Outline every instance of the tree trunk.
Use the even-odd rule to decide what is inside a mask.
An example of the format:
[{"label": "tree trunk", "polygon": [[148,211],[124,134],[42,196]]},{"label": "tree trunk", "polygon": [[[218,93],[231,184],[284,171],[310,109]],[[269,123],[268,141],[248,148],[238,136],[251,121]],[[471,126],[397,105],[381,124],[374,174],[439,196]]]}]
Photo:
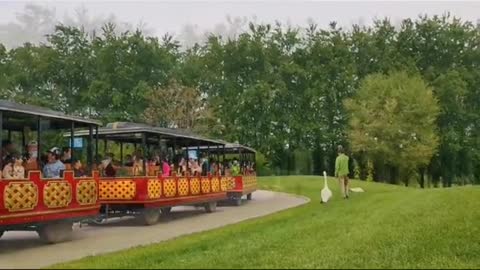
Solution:
[{"label": "tree trunk", "polygon": [[396,168],[394,166],[390,166],[390,181],[388,181],[392,184],[396,184],[397,182]]},{"label": "tree trunk", "polygon": [[425,188],[425,170],[426,169],[422,168],[419,170],[420,176],[420,185],[422,189]]}]

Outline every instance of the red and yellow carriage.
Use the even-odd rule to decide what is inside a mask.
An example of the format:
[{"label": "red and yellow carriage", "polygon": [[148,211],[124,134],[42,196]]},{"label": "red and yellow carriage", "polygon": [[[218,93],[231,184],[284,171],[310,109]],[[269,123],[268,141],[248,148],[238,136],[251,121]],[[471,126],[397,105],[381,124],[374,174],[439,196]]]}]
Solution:
[{"label": "red and yellow carriage", "polygon": [[[102,205],[101,216],[96,222],[103,222],[106,218],[132,215],[141,217],[146,225],[155,224],[159,219],[161,213],[168,214],[173,206],[188,205],[204,206],[207,212],[215,211],[217,202],[226,199],[228,179],[218,174],[209,174],[204,176],[196,175],[179,175],[174,172],[168,176],[162,176],[160,165],[148,165],[145,157],[156,147],[162,160],[167,155],[178,157],[178,150],[186,149],[179,154],[187,160],[189,151],[195,145],[206,144],[218,147],[222,142],[201,137],[190,133],[177,130],[149,126],[144,124],[118,122],[109,124],[105,127],[99,129],[95,132],[99,142],[103,142],[104,152],[116,152],[118,157],[117,172],[124,171],[123,175],[118,174],[114,177],[100,177],[99,192],[99,199]],[[138,149],[144,155],[142,174],[138,175],[133,167],[124,166],[124,154],[126,145],[137,154]],[[86,131],[76,132],[76,136],[87,136]]]},{"label": "red and yellow carriage", "polygon": [[[20,141],[22,146],[26,145],[27,138],[35,138],[37,143],[35,148],[31,148],[29,159],[25,161],[25,175],[13,179],[0,176],[0,237],[5,231],[16,230],[24,230],[37,231],[42,241],[50,243],[58,242],[69,239],[72,231],[73,223],[97,215],[100,207],[97,199],[99,183],[98,173],[94,172],[85,177],[75,178],[73,172],[68,170],[63,173],[63,177],[54,179],[43,178],[40,171],[41,167],[40,153],[49,142],[43,141],[44,133],[52,132],[62,136],[61,130],[69,129],[72,133],[75,128],[88,129],[89,141],[86,154],[87,164],[91,162],[93,157],[92,144],[92,129],[100,124],[94,121],[66,115],[62,113],[34,106],[31,106],[0,100],[0,147],[2,154],[0,160],[0,168],[3,168],[3,159],[7,152],[6,145],[2,145],[8,138],[9,144],[15,140]],[[73,139],[71,145],[73,149]]]},{"label": "red and yellow carriage", "polygon": [[[256,151],[252,148],[236,143],[230,143],[222,141],[225,144],[220,148],[212,148],[208,146],[201,146],[202,151],[208,151],[209,155],[212,154],[217,156],[222,155],[223,159],[224,167],[229,167],[224,172],[228,180],[228,185],[227,196],[229,200],[234,202],[235,205],[239,206],[242,202],[242,197],[246,196],[247,201],[252,199],[252,193],[257,190],[257,182],[255,169]],[[234,161],[238,163],[238,172],[235,172],[233,168],[235,166]],[[224,164],[228,162],[228,165]]]}]

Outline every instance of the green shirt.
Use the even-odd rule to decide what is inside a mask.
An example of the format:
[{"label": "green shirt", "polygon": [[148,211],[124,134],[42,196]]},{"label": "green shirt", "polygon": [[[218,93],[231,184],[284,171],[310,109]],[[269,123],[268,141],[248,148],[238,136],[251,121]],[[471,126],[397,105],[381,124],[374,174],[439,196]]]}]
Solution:
[{"label": "green shirt", "polygon": [[238,164],[234,164],[233,166],[232,164],[232,168],[231,171],[233,176],[237,176],[240,175],[240,168]]},{"label": "green shirt", "polygon": [[344,154],[340,154],[336,159],[335,166],[335,175],[336,177],[347,176],[349,173],[349,166],[348,168],[349,157]]}]

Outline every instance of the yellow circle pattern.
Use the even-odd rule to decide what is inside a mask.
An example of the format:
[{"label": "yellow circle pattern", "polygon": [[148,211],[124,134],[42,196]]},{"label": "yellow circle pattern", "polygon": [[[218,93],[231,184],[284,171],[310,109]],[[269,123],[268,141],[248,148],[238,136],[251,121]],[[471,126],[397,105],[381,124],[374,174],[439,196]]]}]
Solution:
[{"label": "yellow circle pattern", "polygon": [[207,178],[202,178],[201,181],[201,187],[202,193],[210,193],[210,180]]},{"label": "yellow circle pattern", "polygon": [[147,183],[147,190],[148,198],[151,199],[156,199],[160,198],[162,193],[161,184],[160,180],[153,179],[149,179]]},{"label": "yellow circle pattern", "polygon": [[220,190],[220,183],[219,178],[215,177],[213,179],[212,177],[211,186],[212,192],[219,192]]},{"label": "yellow circle pattern", "polygon": [[178,190],[179,196],[187,196],[188,194],[188,179],[184,178],[180,178],[178,181]]},{"label": "yellow circle pattern", "polygon": [[134,198],[136,193],[136,183],[132,180],[100,180],[100,199],[105,200],[114,200],[118,199],[125,200],[129,200]]},{"label": "yellow circle pattern", "polygon": [[164,182],[164,193],[165,197],[172,197],[176,196],[176,186],[175,179],[165,179]]},{"label": "yellow circle pattern", "polygon": [[190,178],[190,183],[191,193],[192,195],[196,195],[200,193],[200,180],[197,178],[192,178],[191,180]]},{"label": "yellow circle pattern", "polygon": [[96,203],[97,195],[97,185],[95,181],[93,180],[82,180],[77,183],[76,194],[77,202],[81,205],[91,205]]}]

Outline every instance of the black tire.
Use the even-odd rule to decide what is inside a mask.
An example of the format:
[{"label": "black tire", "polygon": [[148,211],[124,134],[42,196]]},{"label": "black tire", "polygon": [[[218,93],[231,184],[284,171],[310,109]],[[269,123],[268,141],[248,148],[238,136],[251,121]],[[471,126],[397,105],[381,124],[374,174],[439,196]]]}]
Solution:
[{"label": "black tire", "polygon": [[248,194],[247,195],[247,200],[252,200],[252,193]]},{"label": "black tire", "polygon": [[148,226],[156,224],[159,220],[160,216],[160,212],[159,209],[155,208],[148,208],[143,211],[143,218],[145,225],[149,225]]},{"label": "black tire", "polygon": [[0,231],[0,238],[3,236],[4,232],[5,231]]},{"label": "black tire", "polygon": [[242,202],[242,198],[241,197],[237,197],[233,199],[234,205],[237,206],[241,206]]},{"label": "black tire", "polygon": [[208,213],[211,213],[216,211],[217,202],[215,201],[211,202],[206,203],[205,207],[205,211]]},{"label": "black tire", "polygon": [[172,207],[163,207],[165,208],[161,208],[161,213],[164,215],[169,215],[171,212]]},{"label": "black tire", "polygon": [[56,222],[54,223],[49,223],[41,226],[37,231],[39,235],[41,241],[48,244],[52,244],[61,242],[66,241],[71,239],[73,232],[73,222]]}]

